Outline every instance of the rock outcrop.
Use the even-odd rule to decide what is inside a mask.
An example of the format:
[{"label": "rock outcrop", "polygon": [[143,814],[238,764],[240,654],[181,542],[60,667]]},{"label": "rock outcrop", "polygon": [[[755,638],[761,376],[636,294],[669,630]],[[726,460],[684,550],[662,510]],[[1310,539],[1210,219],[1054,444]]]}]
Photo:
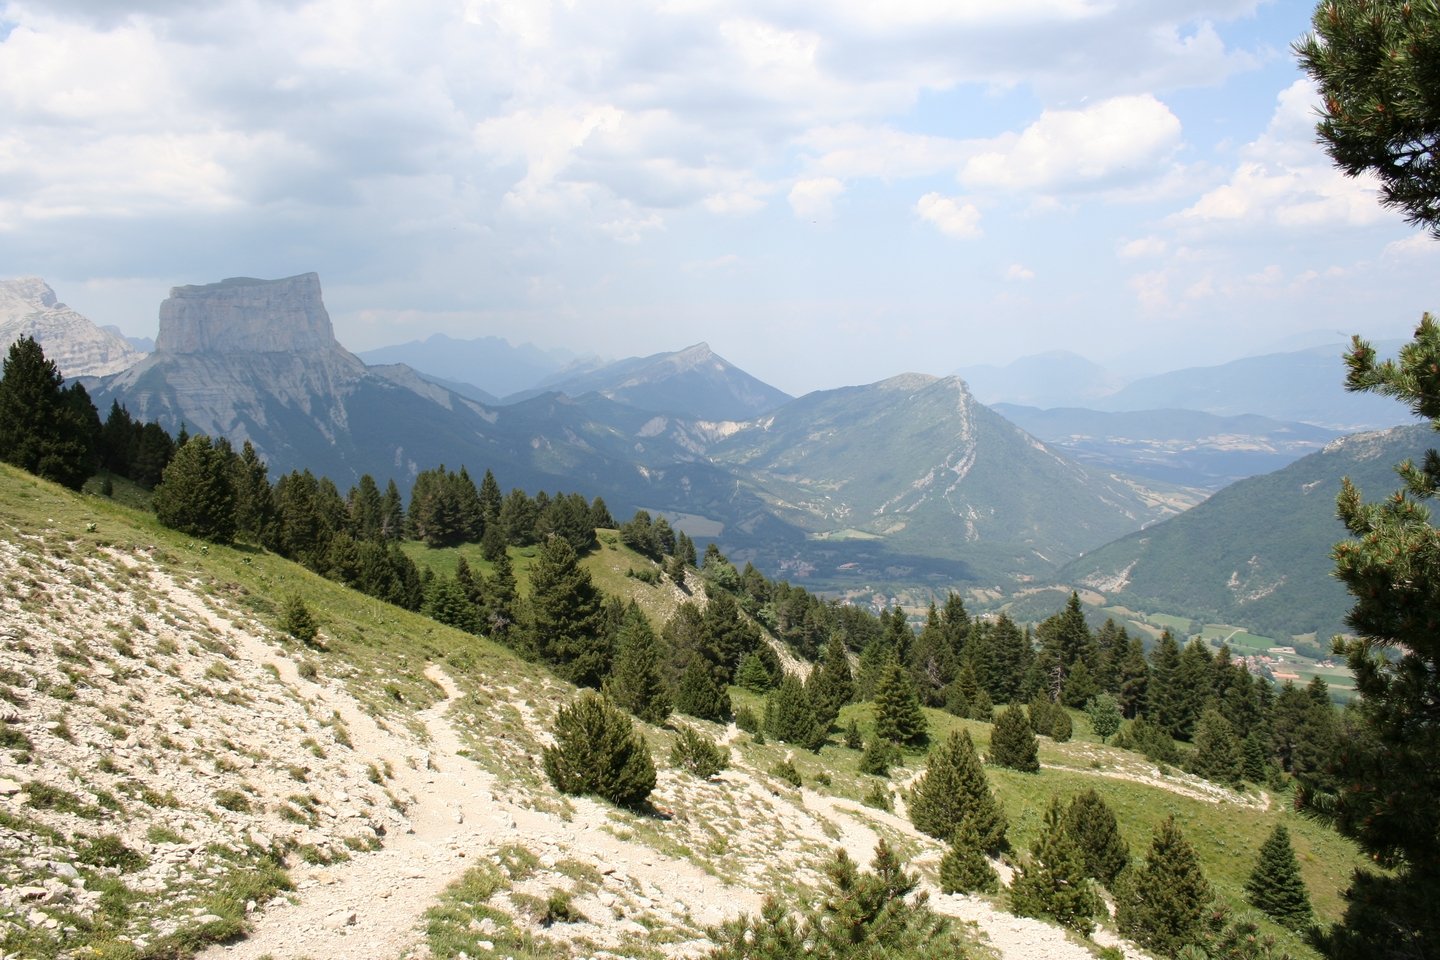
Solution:
[{"label": "rock outcrop", "polygon": [[341,350],[334,337],[332,323],[323,303],[318,275],[313,272],[278,280],[232,278],[211,284],[174,287],[160,307],[156,353],[185,354],[211,354],[329,352]]},{"label": "rock outcrop", "polygon": [[145,355],[133,349],[120,335],[101,329],[85,317],[59,301],[52,289],[39,277],[24,277],[0,282],[0,348],[5,348],[21,337],[30,336],[40,343],[48,359],[53,360],[66,378],[115,374],[137,364]]}]

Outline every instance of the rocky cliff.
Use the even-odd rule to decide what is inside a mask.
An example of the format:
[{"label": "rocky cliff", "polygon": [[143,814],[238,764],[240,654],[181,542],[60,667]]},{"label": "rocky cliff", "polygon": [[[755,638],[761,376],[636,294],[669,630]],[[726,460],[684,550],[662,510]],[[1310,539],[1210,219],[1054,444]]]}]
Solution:
[{"label": "rocky cliff", "polygon": [[185,354],[220,354],[313,352],[330,353],[341,349],[334,338],[332,323],[323,303],[318,275],[313,272],[278,280],[233,278],[211,284],[174,287],[160,307],[156,353]]},{"label": "rocky cliff", "polygon": [[17,339],[29,335],[37,341],[66,377],[99,376],[117,373],[131,367],[145,356],[134,349],[119,335],[102,329],[58,300],[53,290],[39,277],[24,277],[0,282],[0,349],[6,348]]}]

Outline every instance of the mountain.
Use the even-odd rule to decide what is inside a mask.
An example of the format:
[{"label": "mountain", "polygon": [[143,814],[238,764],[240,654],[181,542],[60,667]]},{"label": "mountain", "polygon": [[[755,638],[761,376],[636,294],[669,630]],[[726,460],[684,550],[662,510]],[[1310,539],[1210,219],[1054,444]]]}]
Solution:
[{"label": "mountain", "polygon": [[[1257,414],[1285,421],[1297,421],[1331,428],[1344,432],[1393,426],[1405,421],[1404,410],[1388,398],[1346,392],[1343,386],[1345,370],[1341,357],[1347,346],[1339,344],[1245,358],[1216,366],[1188,368],[1133,381],[1116,392],[1086,405],[1109,411],[1133,411],[1163,409],[1197,410],[1224,416]],[[1399,341],[1375,344],[1384,356],[1399,348]]]},{"label": "mountain", "polygon": [[1106,412],[1077,408],[1040,409],[1010,404],[995,404],[993,409],[1042,441],[1063,450],[1083,462],[1144,479],[1214,491],[1243,478],[1280,469],[1300,457],[1315,452],[1337,437],[1337,432],[1308,424],[1284,422],[1254,415],[1224,417],[1192,410],[1153,410],[1129,412]]},{"label": "mountain", "polygon": [[358,356],[368,364],[381,365],[406,364],[436,382],[470,385],[491,396],[499,397],[531,388],[563,367],[569,357],[561,351],[544,351],[532,344],[513,346],[505,339],[493,336],[470,339],[456,339],[437,333],[425,339],[360,352]]},{"label": "mountain", "polygon": [[1050,573],[1056,565],[1192,503],[1157,484],[1142,485],[1075,462],[1045,446],[973,399],[960,379],[911,376],[794,399],[760,418],[706,419],[644,409],[637,404],[685,394],[707,409],[773,401],[777,395],[700,346],[636,361],[623,377],[612,367],[609,390],[542,394],[500,407],[480,403],[433,383],[405,365],[368,366],[336,342],[315,273],[280,280],[235,279],[174,289],[160,309],[156,352],[131,369],[93,382],[91,393],[102,411],[118,399],[137,417],[254,444],[275,477],[301,467],[332,478],[342,490],[366,473],[407,489],[416,472],[442,464],[494,471],[502,486],[602,496],[621,520],[640,508],[667,515],[694,536],[717,539],[732,557],[818,586],[923,583],[942,589],[968,582],[991,585]]},{"label": "mountain", "polygon": [[138,362],[144,356],[128,344],[123,337],[98,327],[88,319],[57,300],[54,291],[37,276],[0,281],[0,349],[5,349],[20,337],[31,336],[42,346],[48,359],[54,361],[62,374],[68,378],[114,374]]},{"label": "mountain", "polygon": [[961,379],[908,374],[871,385],[811,393],[762,418],[739,426],[709,449],[712,458],[752,485],[776,515],[821,541],[884,540],[888,548],[922,556],[962,556],[978,575],[1029,576],[1172,512],[1162,496],[1059,455],[974,399]]},{"label": "mountain", "polygon": [[1343,628],[1343,618],[1350,605],[1345,588],[1331,576],[1330,549],[1346,534],[1334,511],[1341,478],[1349,475],[1369,500],[1382,500],[1400,485],[1392,467],[1400,461],[1418,456],[1433,443],[1433,431],[1423,425],[1346,436],[1276,472],[1239,481],[1186,512],[1090,552],[1060,569],[1059,582],[1096,591],[1110,602],[1141,611],[1171,613],[1209,622],[1238,624],[1270,636],[1316,632],[1321,642]]},{"label": "mountain", "polygon": [[1003,366],[979,365],[960,368],[953,373],[966,381],[973,395],[983,403],[992,405],[1003,402],[1043,408],[1082,406],[1113,392],[1122,384],[1118,377],[1088,359],[1067,351],[1056,350],[1023,357]]},{"label": "mountain", "polygon": [[138,352],[145,354],[153,352],[155,345],[154,338],[130,336],[124,333],[117,325],[104,325],[101,329],[122,339]]},{"label": "mountain", "polygon": [[[596,369],[549,378],[539,386],[547,391],[556,391],[575,398],[594,392],[623,404],[647,410],[707,420],[741,420],[765,414],[793,398],[734,366],[702,342],[683,350],[617,361]],[[539,389],[505,398],[508,403],[535,395]]]}]

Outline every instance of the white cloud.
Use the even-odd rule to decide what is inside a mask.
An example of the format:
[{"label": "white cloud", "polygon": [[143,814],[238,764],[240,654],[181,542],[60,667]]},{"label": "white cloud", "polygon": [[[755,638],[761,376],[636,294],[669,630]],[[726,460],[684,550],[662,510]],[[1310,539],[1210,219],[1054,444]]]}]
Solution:
[{"label": "white cloud", "polygon": [[1168,249],[1168,243],[1162,238],[1152,235],[1128,241],[1122,244],[1119,249],[1119,254],[1122,258],[1129,259],[1148,258],[1160,256],[1166,253]]},{"label": "white cloud", "polygon": [[1004,276],[1007,281],[1029,281],[1034,279],[1036,275],[1034,270],[1019,263],[1015,263],[1010,265],[1006,270]]},{"label": "white cloud", "polygon": [[1343,175],[1314,144],[1314,116],[1318,96],[1312,83],[1304,79],[1296,81],[1278,95],[1276,109],[1265,132],[1241,151],[1241,159],[1225,183],[1209,191],[1173,219],[1176,224],[1253,226],[1267,224],[1292,231],[1339,224],[1357,226],[1380,222],[1389,216],[1377,202],[1377,181],[1367,173],[1353,178]]},{"label": "white cloud", "polygon": [[1021,133],[998,137],[989,148],[968,160],[960,171],[960,181],[973,188],[997,188],[1006,190],[1051,192],[1077,188],[1109,186],[1152,179],[1168,169],[1168,161],[1180,142],[1181,124],[1168,107],[1150,94],[1114,98],[1079,110],[1047,110]]},{"label": "white cloud", "polygon": [[1401,240],[1392,242],[1385,247],[1383,253],[1383,257],[1407,260],[1426,257],[1433,257],[1440,253],[1440,241],[1436,241],[1428,232],[1417,232]]},{"label": "white cloud", "polygon": [[845,188],[842,182],[832,177],[799,180],[789,191],[788,198],[791,207],[796,217],[803,220],[828,221],[834,217],[834,201],[843,193]]},{"label": "white cloud", "polygon": [[981,212],[974,204],[962,198],[944,196],[935,192],[924,194],[916,203],[915,210],[923,220],[931,223],[948,236],[960,239],[975,239],[984,234],[980,226]]}]

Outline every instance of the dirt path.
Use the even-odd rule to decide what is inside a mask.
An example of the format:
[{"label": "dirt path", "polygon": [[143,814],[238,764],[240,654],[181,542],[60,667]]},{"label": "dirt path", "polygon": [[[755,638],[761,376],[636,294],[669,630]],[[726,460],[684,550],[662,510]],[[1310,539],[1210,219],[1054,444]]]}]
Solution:
[{"label": "dirt path", "polygon": [[[571,854],[600,864],[689,923],[703,927],[758,908],[760,897],[727,885],[685,861],[668,858],[643,845],[622,840],[605,830],[606,808],[592,800],[574,799],[571,819],[527,809],[502,799],[494,777],[464,758],[462,740],[446,713],[460,693],[446,673],[432,665],[425,675],[446,692],[446,699],[417,715],[431,739],[427,746],[381,729],[346,693],[333,687],[319,690],[313,698],[319,708],[337,711],[349,729],[358,762],[391,760],[395,775],[390,789],[408,800],[409,831],[385,837],[385,848],[336,866],[293,870],[297,891],[287,900],[277,900],[256,916],[252,933],[242,941],[212,948],[199,955],[206,960],[256,960],[263,957],[326,960],[426,956],[421,926],[424,914],[446,887],[480,859],[501,846],[518,843],[534,850]],[[274,663],[287,683],[304,690],[292,661],[257,641],[247,654]],[[601,925],[615,918],[599,917]]]}]

